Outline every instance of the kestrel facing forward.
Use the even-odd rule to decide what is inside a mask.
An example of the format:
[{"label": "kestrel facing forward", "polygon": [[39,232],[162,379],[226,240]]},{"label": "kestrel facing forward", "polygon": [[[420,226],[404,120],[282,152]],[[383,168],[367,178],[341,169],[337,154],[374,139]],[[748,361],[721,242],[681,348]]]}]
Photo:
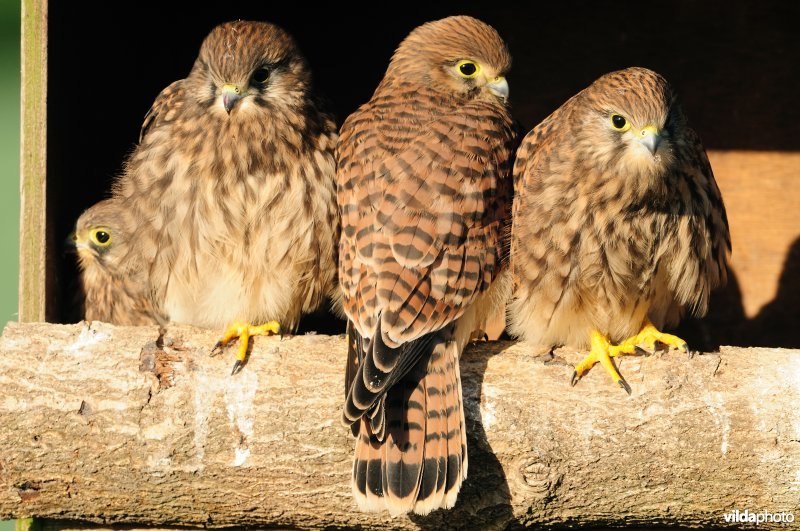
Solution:
[{"label": "kestrel facing forward", "polygon": [[467,470],[466,439],[458,360],[471,332],[504,301],[502,230],[509,214],[512,191],[511,166],[517,137],[506,102],[509,88],[504,76],[510,65],[510,55],[496,30],[474,18],[459,16],[428,23],[414,30],[399,46],[371,100],[345,121],[338,146],[338,199],[343,221],[339,272],[348,324],[348,359],[344,419],[357,436],[353,472],[353,494],[362,510],[387,510],[394,514],[411,511],[424,514],[441,507],[452,508]]},{"label": "kestrel facing forward", "polygon": [[131,254],[131,236],[134,228],[132,220],[123,206],[114,200],[104,200],[87,209],[78,219],[72,240],[77,253],[84,299],[84,318],[88,321],[97,320],[120,325],[137,325],[162,324],[164,320],[151,301],[144,265]]},{"label": "kestrel facing forward", "polygon": [[[170,84],[156,99],[143,124],[141,139],[116,186],[114,194],[131,208],[140,224],[133,243],[151,266],[149,279],[157,301],[171,321],[213,328],[231,325],[220,343],[240,336],[240,347],[234,372],[246,355],[248,335],[259,333],[296,329],[301,314],[315,310],[336,293],[336,245],[340,228],[335,196],[335,123],[322,111],[312,91],[309,68],[289,34],[269,23],[236,21],[219,25],[209,34],[188,77]],[[266,325],[252,328],[249,323],[267,321]]]},{"label": "kestrel facing forward", "polygon": [[563,105],[526,136],[518,152],[514,170],[516,196],[514,200],[511,257],[515,294],[509,310],[512,332],[534,344],[591,346],[591,353],[574,369],[573,384],[598,361],[629,394],[631,389],[617,371],[610,357],[636,352],[637,345],[653,350],[656,342],[686,350],[685,341],[658,330],[676,324],[685,309],[699,316],[706,312],[710,291],[725,282],[730,240],[724,205],[701,141],[689,125],[668,83],[659,74],[643,68],[630,68],[605,75]]}]

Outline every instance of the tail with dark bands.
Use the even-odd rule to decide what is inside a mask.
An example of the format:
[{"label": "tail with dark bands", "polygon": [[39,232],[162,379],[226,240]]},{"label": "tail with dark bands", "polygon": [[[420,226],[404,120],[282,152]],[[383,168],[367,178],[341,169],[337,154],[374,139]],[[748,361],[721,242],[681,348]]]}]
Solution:
[{"label": "tail with dark bands", "polygon": [[[412,511],[419,514],[426,514],[439,508],[450,508],[455,504],[460,487],[467,474],[467,459],[466,436],[458,361],[458,348],[451,334],[443,334],[441,330],[429,345],[430,349],[409,371],[406,375],[386,392],[382,405],[384,420],[382,424],[367,413],[359,420],[353,472],[353,492],[360,509],[370,511],[387,510],[394,515]],[[376,424],[382,433],[373,431]]]}]

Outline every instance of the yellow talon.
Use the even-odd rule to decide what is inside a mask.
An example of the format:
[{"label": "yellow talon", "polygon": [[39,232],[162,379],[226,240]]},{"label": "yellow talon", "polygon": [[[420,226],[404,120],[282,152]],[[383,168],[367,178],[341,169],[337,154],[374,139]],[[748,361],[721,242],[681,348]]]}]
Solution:
[{"label": "yellow talon", "polygon": [[249,344],[249,337],[257,335],[270,335],[280,333],[280,324],[276,321],[270,321],[262,325],[257,326],[253,326],[248,323],[239,321],[235,321],[227,327],[222,337],[216,344],[212,350],[212,355],[216,354],[224,347],[233,340],[238,337],[240,342],[235,361],[231,375],[235,374],[243,365],[246,358]]},{"label": "yellow talon", "polygon": [[600,362],[615,381],[629,394],[631,394],[631,389],[616,369],[610,358],[628,354],[635,354],[637,351],[636,346],[632,344],[622,344],[618,346],[612,345],[604,335],[594,329],[590,334],[591,348],[590,353],[576,366],[572,376],[571,383],[574,386],[580,378],[590,370],[595,363]]},{"label": "yellow talon", "polygon": [[645,323],[641,331],[636,335],[622,342],[620,345],[633,346],[641,346],[654,351],[656,342],[661,343],[667,346],[675,348],[683,352],[688,352],[688,344],[682,339],[673,335],[660,332],[648,319]]}]

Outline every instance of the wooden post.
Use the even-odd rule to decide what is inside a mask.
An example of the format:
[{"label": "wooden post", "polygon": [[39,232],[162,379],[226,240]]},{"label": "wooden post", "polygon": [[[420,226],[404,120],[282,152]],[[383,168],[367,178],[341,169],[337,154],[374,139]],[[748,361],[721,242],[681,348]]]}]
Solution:
[{"label": "wooden post", "polygon": [[48,237],[46,213],[47,125],[47,0],[22,0],[21,59],[21,123],[20,226],[22,230],[20,237],[19,317],[21,321],[44,321],[47,316],[47,247]]}]

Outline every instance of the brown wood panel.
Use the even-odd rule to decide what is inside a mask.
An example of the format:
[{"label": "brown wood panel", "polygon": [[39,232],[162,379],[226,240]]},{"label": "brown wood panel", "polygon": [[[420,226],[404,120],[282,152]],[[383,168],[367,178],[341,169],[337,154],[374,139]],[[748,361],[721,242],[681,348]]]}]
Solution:
[{"label": "brown wood panel", "polygon": [[695,348],[708,349],[720,345],[800,347],[800,313],[797,308],[800,301],[800,152],[740,151],[709,151],[709,157],[726,205],[730,225],[733,251],[728,285],[713,295],[708,316],[702,320],[689,320],[681,326],[680,332]]},{"label": "brown wood panel", "polygon": [[711,151],[709,156],[728,211],[733,246],[732,261],[733,271],[741,293],[741,304],[745,315],[750,318],[755,317],[764,306],[779,297],[780,279],[793,245],[800,245],[800,157],[799,153],[725,151]]}]

